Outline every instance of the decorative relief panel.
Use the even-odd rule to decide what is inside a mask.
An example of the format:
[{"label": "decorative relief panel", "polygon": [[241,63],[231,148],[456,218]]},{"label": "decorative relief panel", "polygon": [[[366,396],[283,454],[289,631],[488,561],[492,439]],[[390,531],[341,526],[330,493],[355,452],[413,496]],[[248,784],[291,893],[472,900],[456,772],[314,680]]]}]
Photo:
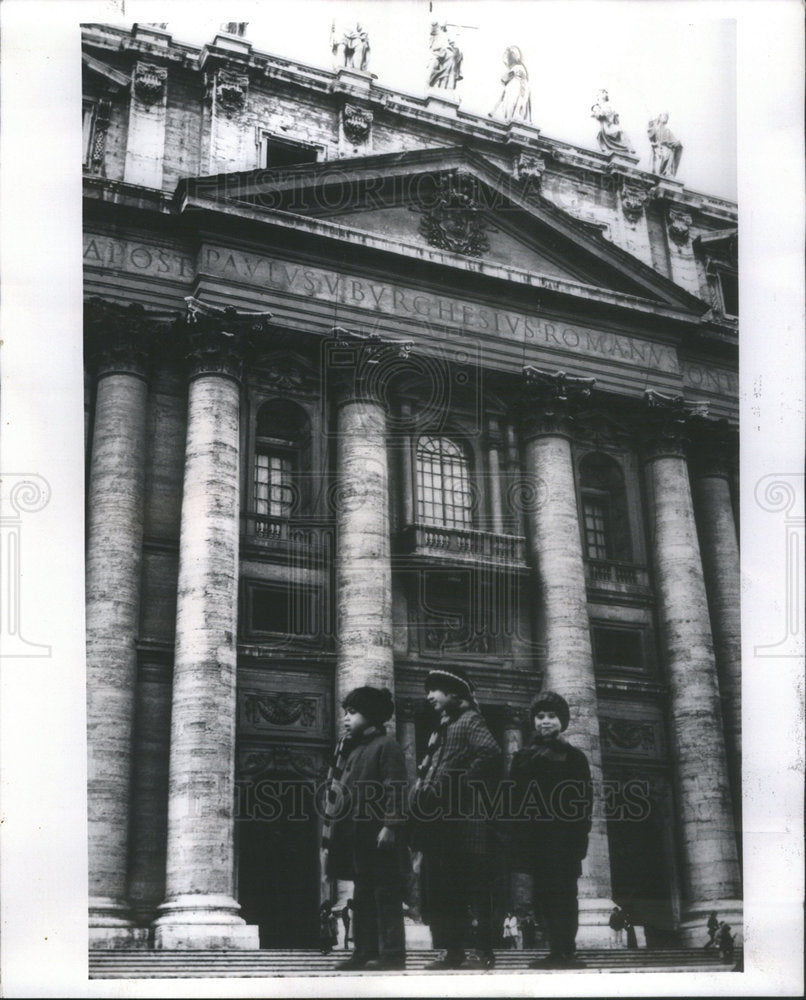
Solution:
[{"label": "decorative relief panel", "polygon": [[440,178],[433,206],[423,211],[420,226],[420,233],[430,245],[446,250],[471,256],[480,256],[489,250],[489,241],[485,231],[487,227],[477,198],[474,178],[461,172]]},{"label": "decorative relief panel", "polygon": [[285,776],[290,775],[320,781],[326,777],[328,768],[325,751],[321,750],[282,745],[272,745],[264,747],[244,749],[239,752],[237,763],[237,776],[239,781],[249,778],[253,779],[264,776],[280,775]]},{"label": "decorative relief panel", "polygon": [[638,756],[656,758],[663,756],[665,751],[660,730],[662,723],[658,720],[643,721],[626,718],[600,717],[600,731],[602,747],[605,754]]},{"label": "decorative relief panel", "polygon": [[342,124],[344,133],[347,139],[355,145],[364,143],[369,137],[373,119],[373,112],[350,104],[345,104],[342,113]]},{"label": "decorative relief panel", "polygon": [[244,721],[258,729],[265,726],[310,728],[316,726],[318,702],[316,697],[290,693],[269,694],[252,692],[244,692],[242,696],[242,709]]}]

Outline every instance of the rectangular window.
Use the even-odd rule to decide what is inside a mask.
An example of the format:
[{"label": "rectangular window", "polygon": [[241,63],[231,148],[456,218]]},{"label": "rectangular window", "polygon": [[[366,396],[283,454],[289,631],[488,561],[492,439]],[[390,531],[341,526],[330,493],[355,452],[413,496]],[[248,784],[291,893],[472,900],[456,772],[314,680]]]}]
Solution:
[{"label": "rectangular window", "polygon": [[293,508],[294,495],[293,482],[293,462],[291,456],[276,452],[259,452],[255,456],[254,479],[254,513],[266,517],[289,518]]},{"label": "rectangular window", "polygon": [[592,630],[593,634],[593,648],[595,664],[600,669],[617,669],[640,670],[646,668],[642,633],[639,629],[608,626],[594,626]]},{"label": "rectangular window", "polygon": [[271,585],[248,582],[246,586],[247,630],[250,634],[266,633],[292,640],[312,637],[318,632],[315,598],[318,591],[295,584],[277,584]]},{"label": "rectangular window", "polygon": [[605,560],[609,559],[609,548],[608,544],[609,530],[609,505],[607,497],[585,494],[582,499],[586,549],[588,559]]},{"label": "rectangular window", "polygon": [[723,311],[726,316],[738,317],[739,313],[739,300],[738,275],[730,271],[720,270],[718,277],[723,307]]},{"label": "rectangular window", "polygon": [[259,133],[259,165],[268,168],[278,167],[317,162],[319,158],[319,147],[282,139],[267,133]]}]

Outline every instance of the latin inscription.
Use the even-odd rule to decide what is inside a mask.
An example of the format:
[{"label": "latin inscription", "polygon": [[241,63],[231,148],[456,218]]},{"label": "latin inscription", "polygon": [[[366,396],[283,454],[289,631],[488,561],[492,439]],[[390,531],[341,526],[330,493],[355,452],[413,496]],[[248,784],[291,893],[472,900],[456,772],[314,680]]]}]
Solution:
[{"label": "latin inscription", "polygon": [[629,336],[590,330],[579,326],[549,322],[534,315],[488,308],[448,297],[426,294],[394,285],[347,276],[339,273],[205,245],[200,252],[199,268],[201,272],[311,298],[337,302],[382,313],[423,320],[432,328],[449,335],[472,331],[599,357],[620,359],[628,363],[675,374],[679,372],[676,354],[672,348]]},{"label": "latin inscription", "polygon": [[191,280],[195,274],[195,265],[191,257],[167,248],[105,237],[85,235],[83,258],[86,266],[120,269],[130,272],[186,281]]}]

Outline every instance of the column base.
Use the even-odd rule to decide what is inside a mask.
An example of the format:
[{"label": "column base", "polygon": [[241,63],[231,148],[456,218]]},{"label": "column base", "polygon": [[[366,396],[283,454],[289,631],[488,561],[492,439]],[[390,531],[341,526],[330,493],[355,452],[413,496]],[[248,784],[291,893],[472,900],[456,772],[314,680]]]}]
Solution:
[{"label": "column base", "polygon": [[90,926],[88,933],[89,950],[148,950],[151,946],[151,935],[148,928],[136,927],[104,927]]},{"label": "column base", "polygon": [[577,949],[606,948],[610,946],[610,935],[609,918],[614,905],[612,900],[604,898],[583,898],[579,898],[579,925],[576,939]]},{"label": "column base", "polygon": [[708,941],[707,921],[711,912],[716,912],[717,918],[720,922],[724,921],[730,925],[736,947],[744,944],[743,925],[743,901],[734,899],[720,899],[711,901],[697,902],[685,906],[679,932],[682,945],[693,947],[702,946]]},{"label": "column base", "polygon": [[152,924],[154,950],[259,950],[259,928],[255,925],[247,925],[238,914],[240,905],[227,895],[187,894],[162,904],[159,909],[161,915]]},{"label": "column base", "polygon": [[124,902],[114,897],[103,897],[91,896],[89,900],[88,913],[90,928],[109,929],[124,929],[133,928],[135,924],[132,918],[129,906]]}]

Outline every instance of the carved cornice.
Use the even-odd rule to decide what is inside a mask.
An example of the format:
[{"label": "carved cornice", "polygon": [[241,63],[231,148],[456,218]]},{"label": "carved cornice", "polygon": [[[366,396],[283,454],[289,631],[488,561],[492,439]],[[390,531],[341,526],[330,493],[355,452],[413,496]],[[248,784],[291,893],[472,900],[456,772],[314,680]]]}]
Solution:
[{"label": "carved cornice", "polygon": [[441,249],[470,256],[478,257],[489,251],[489,241],[486,232],[486,223],[478,198],[475,178],[461,170],[439,177],[434,203],[421,210],[420,233],[429,244]]},{"label": "carved cornice", "polygon": [[148,373],[158,327],[158,321],[138,304],[122,305],[94,297],[85,302],[84,319],[85,352],[88,360],[95,369],[98,376],[116,373],[123,373],[145,378]]},{"label": "carved cornice", "polygon": [[523,388],[520,400],[520,414],[525,437],[532,437],[547,434],[569,434],[582,404],[589,398],[596,379],[568,375],[565,371],[547,372],[527,365],[523,370]]},{"label": "carved cornice", "polygon": [[707,407],[703,404],[688,404],[682,395],[665,394],[655,390],[646,390],[644,394],[645,412],[645,421],[642,428],[642,441],[644,456],[647,460],[662,457],[675,457],[684,458],[690,439],[692,419],[707,416]]},{"label": "carved cornice", "polygon": [[139,61],[135,64],[132,83],[133,95],[148,107],[161,100],[165,92],[167,77],[167,68],[143,61]]},{"label": "carved cornice", "polygon": [[269,334],[271,313],[238,313],[233,307],[219,308],[208,306],[193,297],[186,297],[186,314],[176,321],[176,328],[183,345],[191,379],[206,374],[217,374],[239,380],[241,376],[244,362],[249,356],[259,340]]},{"label": "carved cornice", "polygon": [[333,338],[326,346],[324,378],[329,391],[333,392],[339,403],[362,399],[388,407],[393,385],[398,375],[409,367],[404,364],[412,349],[414,342],[388,340],[375,333],[364,334],[336,326],[332,331]]},{"label": "carved cornice", "polygon": [[347,103],[342,108],[342,125],[345,136],[350,142],[356,145],[363,143],[369,138],[373,119],[372,111]]}]

